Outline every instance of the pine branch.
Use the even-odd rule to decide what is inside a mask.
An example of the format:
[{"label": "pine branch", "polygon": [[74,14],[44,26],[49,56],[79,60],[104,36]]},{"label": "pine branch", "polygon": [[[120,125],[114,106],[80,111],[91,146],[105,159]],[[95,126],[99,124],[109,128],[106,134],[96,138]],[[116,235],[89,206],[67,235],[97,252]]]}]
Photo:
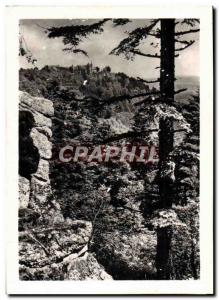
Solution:
[{"label": "pine branch", "polygon": [[46,31],[48,38],[55,38],[59,37],[62,38],[63,44],[66,45],[71,45],[69,46],[74,47],[78,46],[81,41],[86,38],[90,34],[98,34],[103,32],[103,27],[105,23],[112,19],[103,19],[96,22],[95,23],[88,25],[75,25],[56,27],[52,27],[46,28]]},{"label": "pine branch", "polygon": [[126,58],[127,59],[128,59],[132,58],[130,54],[130,50],[134,50],[138,45],[139,47],[140,42],[148,36],[152,34],[154,35],[154,33],[151,33],[151,31],[156,25],[160,20],[161,19],[155,19],[157,20],[153,20],[150,25],[143,27],[136,28],[136,29],[129,33],[129,36],[121,41],[118,46],[111,51],[110,54],[117,55],[124,54]]},{"label": "pine branch", "polygon": [[125,25],[130,22],[133,22],[129,19],[125,18],[121,19],[114,19],[112,20],[114,28],[115,27]]},{"label": "pine branch", "polygon": [[68,45],[71,46],[64,49],[62,50],[67,51],[75,53],[81,53],[85,55],[86,56],[88,56],[86,51],[80,49],[76,49],[76,46],[85,39],[86,39],[89,34],[98,34],[103,32],[103,27],[107,21],[112,21],[114,27],[121,26],[122,26],[130,22],[131,22],[131,20],[123,18],[124,19],[114,19],[106,18],[92,24],[84,25],[75,25],[56,27],[49,27],[47,28],[37,24],[36,25],[43,29],[49,38],[52,38],[61,37],[64,45]]},{"label": "pine branch", "polygon": [[184,24],[194,27],[192,26],[195,26],[197,23],[200,24],[200,20],[198,19],[193,19],[189,18],[191,19],[183,19],[183,21],[177,23]]}]

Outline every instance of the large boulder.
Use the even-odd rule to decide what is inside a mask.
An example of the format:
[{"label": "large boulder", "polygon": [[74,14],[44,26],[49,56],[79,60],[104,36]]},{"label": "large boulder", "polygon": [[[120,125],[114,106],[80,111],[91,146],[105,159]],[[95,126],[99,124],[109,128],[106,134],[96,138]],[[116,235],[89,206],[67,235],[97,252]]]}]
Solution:
[{"label": "large boulder", "polygon": [[64,223],[50,227],[40,227],[30,230],[21,231],[19,235],[19,272],[21,280],[83,280],[90,279],[99,280],[112,279],[110,275],[107,274],[102,266],[98,263],[93,254],[88,253],[88,245],[92,231],[92,226],[90,222],[80,221],[72,221],[68,220]]},{"label": "large boulder", "polygon": [[92,227],[90,222],[78,221],[71,221],[73,222],[59,224],[49,227],[39,227],[39,226],[34,229],[27,231],[21,231],[19,234],[19,256],[21,265],[24,261],[25,264],[31,267],[41,267],[50,264],[54,262],[61,261],[65,257],[73,253],[78,252],[88,243],[91,233]]},{"label": "large boulder", "polygon": [[145,229],[140,232],[136,233],[132,233],[128,232],[126,233],[116,230],[111,233],[106,233],[101,236],[99,244],[99,247],[95,247],[96,254],[99,262],[103,264],[107,271],[112,275],[115,280],[134,280],[151,279],[155,278],[156,272],[155,262],[156,252],[156,236],[154,232]]},{"label": "large boulder", "polygon": [[71,261],[68,265],[66,274],[65,275],[65,279],[72,280],[112,280],[112,276],[107,273],[103,267],[97,261],[94,255],[90,253],[85,253],[85,255],[76,259]]},{"label": "large boulder", "polygon": [[72,280],[76,281],[89,280],[112,280],[112,278],[97,261],[93,254],[86,252],[83,256],[75,258],[70,261],[66,261],[58,263],[51,263],[53,264],[42,266],[44,267],[33,268],[23,265],[21,265],[19,270],[20,280]]},{"label": "large boulder", "polygon": [[26,108],[33,112],[34,114],[38,112],[47,117],[52,117],[54,114],[54,110],[52,101],[48,100],[44,98],[36,97],[34,97],[27,93],[22,91],[19,92],[20,101],[20,105],[22,108]]}]

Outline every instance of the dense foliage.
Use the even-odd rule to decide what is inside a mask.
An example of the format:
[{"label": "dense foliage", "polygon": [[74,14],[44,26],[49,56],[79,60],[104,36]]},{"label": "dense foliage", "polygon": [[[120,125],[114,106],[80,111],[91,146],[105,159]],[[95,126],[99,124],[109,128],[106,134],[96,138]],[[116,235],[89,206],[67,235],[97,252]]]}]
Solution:
[{"label": "dense foliage", "polygon": [[[20,70],[20,89],[28,92],[34,96],[43,96],[52,100],[55,108],[55,113],[52,130],[53,158],[50,162],[50,179],[55,198],[61,206],[65,218],[75,220],[79,219],[91,221],[93,225],[93,234],[89,243],[90,251],[94,251],[98,259],[115,279],[154,279],[156,272],[155,266],[156,246],[156,227],[158,223],[160,227],[168,221],[174,227],[171,252],[172,268],[172,278],[178,279],[197,278],[199,273],[198,244],[198,174],[199,96],[195,96],[186,102],[177,102],[176,108],[169,108],[161,105],[148,103],[150,99],[137,105],[139,98],[127,101],[123,100],[111,104],[106,100],[115,96],[148,92],[148,86],[121,73],[113,74],[108,66],[102,70],[87,65],[67,68],[45,66],[42,70],[35,69]],[[170,212],[157,210],[159,197],[157,178],[158,164],[134,164],[113,162],[109,164],[100,164],[92,162],[87,164],[81,162],[64,164],[57,161],[57,155],[61,146],[68,144],[102,144],[107,138],[111,138],[110,146],[126,143],[158,142],[158,131],[149,133],[144,129],[156,128],[160,117],[165,114],[174,118],[177,128],[183,128],[190,132],[184,143],[179,142],[184,138],[184,134],[179,132],[174,152],[176,164],[175,173],[176,177],[174,206]],[[142,132],[139,136],[122,137],[125,132]],[[121,138],[112,140],[116,136]]]}]

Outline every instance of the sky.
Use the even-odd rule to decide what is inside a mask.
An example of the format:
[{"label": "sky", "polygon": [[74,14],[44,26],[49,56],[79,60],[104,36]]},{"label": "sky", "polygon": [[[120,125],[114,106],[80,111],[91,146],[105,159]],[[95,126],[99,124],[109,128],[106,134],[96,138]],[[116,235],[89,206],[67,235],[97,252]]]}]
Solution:
[{"label": "sky", "polygon": [[[68,67],[72,65],[83,65],[92,62],[94,66],[98,66],[101,68],[107,66],[111,67],[112,72],[122,72],[134,77],[149,78],[159,78],[159,69],[155,69],[159,64],[159,59],[136,56],[134,61],[127,60],[122,56],[109,55],[110,51],[118,45],[121,40],[127,37],[127,33],[138,27],[142,27],[148,24],[150,20],[136,19],[124,26],[113,27],[112,22],[107,22],[104,26],[104,32],[100,34],[92,34],[79,45],[80,48],[88,52],[89,58],[81,54],[68,53],[63,51],[64,46],[61,38],[49,39],[46,34],[44,28],[55,26],[62,26],[74,24],[90,24],[98,20],[79,19],[81,20],[63,20],[45,19],[37,20],[30,19],[26,20],[20,20],[19,30],[26,43],[26,47],[31,51],[33,57],[37,59],[36,67],[41,68],[46,65],[58,65]],[[183,51],[179,51],[180,57],[176,58],[175,69],[176,77],[183,76],[199,76],[199,33],[186,35],[184,38],[189,40],[194,39],[196,40],[195,44]],[[152,54],[159,51],[159,47],[155,50],[150,44],[155,39],[151,37],[141,43],[140,51]],[[20,67],[25,68],[33,68],[32,64],[28,63],[25,57],[20,57]]]}]

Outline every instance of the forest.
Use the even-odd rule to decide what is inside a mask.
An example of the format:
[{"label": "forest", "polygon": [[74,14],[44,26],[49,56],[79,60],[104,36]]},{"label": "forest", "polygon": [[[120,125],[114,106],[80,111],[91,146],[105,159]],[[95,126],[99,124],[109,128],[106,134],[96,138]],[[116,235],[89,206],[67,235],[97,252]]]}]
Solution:
[{"label": "forest", "polygon": [[[47,195],[46,203],[39,203],[32,197],[32,207],[22,208],[20,214],[22,241],[26,241],[26,232],[33,234],[39,229],[34,239],[39,238],[41,244],[46,244],[48,238],[41,238],[40,232],[51,225],[52,214],[51,203],[56,203],[59,208],[62,221],[58,224],[66,225],[76,221],[89,222],[91,230],[86,243],[86,251],[90,256],[82,263],[75,263],[71,270],[70,280],[83,280],[83,268],[90,266],[92,276],[84,276],[92,279],[94,258],[114,280],[189,279],[198,279],[200,270],[199,255],[199,85],[197,79],[175,78],[174,68],[177,52],[193,45],[195,41],[176,39],[189,33],[198,32],[197,27],[199,23],[197,19],[185,19],[177,21],[173,19],[152,20],[145,28],[137,28],[112,51],[111,55],[125,55],[125,59],[131,59],[136,55],[147,57],[154,56],[160,60],[160,79],[150,79],[134,78],[122,73],[112,72],[109,66],[102,68],[89,64],[66,67],[47,65],[41,68],[19,69],[19,90],[35,101],[49,100],[54,109],[54,114],[51,118],[51,130],[50,139],[52,150],[51,158],[47,159],[49,166],[49,182],[51,190]],[[138,146],[156,146],[158,150],[158,158],[151,163],[145,163],[113,160],[99,163],[94,161],[87,163],[81,161],[62,163],[58,160],[59,150],[66,145],[109,146],[133,145]],[[124,26],[130,19],[105,19],[90,25],[84,25],[47,28],[48,38],[62,37],[66,50],[76,54],[82,50],[77,47],[83,38],[92,33],[101,35],[104,22],[113,22],[115,26]],[[26,254],[21,251],[25,258],[20,260],[21,268],[20,273],[23,280],[34,280],[45,279],[60,280],[69,279],[65,274],[68,270],[59,269],[52,272],[47,269],[43,271],[42,266],[25,265]],[[160,54],[143,54],[138,48],[140,41],[150,35],[161,41]],[[26,214],[32,214],[37,210],[36,223],[29,225]],[[175,27],[180,25],[184,28],[176,32]],[[188,93],[186,84],[188,80],[191,85]],[[21,168],[25,168],[25,157]],[[179,48],[175,48],[176,43],[180,44]],[[24,50],[20,55],[26,55]]]}]

